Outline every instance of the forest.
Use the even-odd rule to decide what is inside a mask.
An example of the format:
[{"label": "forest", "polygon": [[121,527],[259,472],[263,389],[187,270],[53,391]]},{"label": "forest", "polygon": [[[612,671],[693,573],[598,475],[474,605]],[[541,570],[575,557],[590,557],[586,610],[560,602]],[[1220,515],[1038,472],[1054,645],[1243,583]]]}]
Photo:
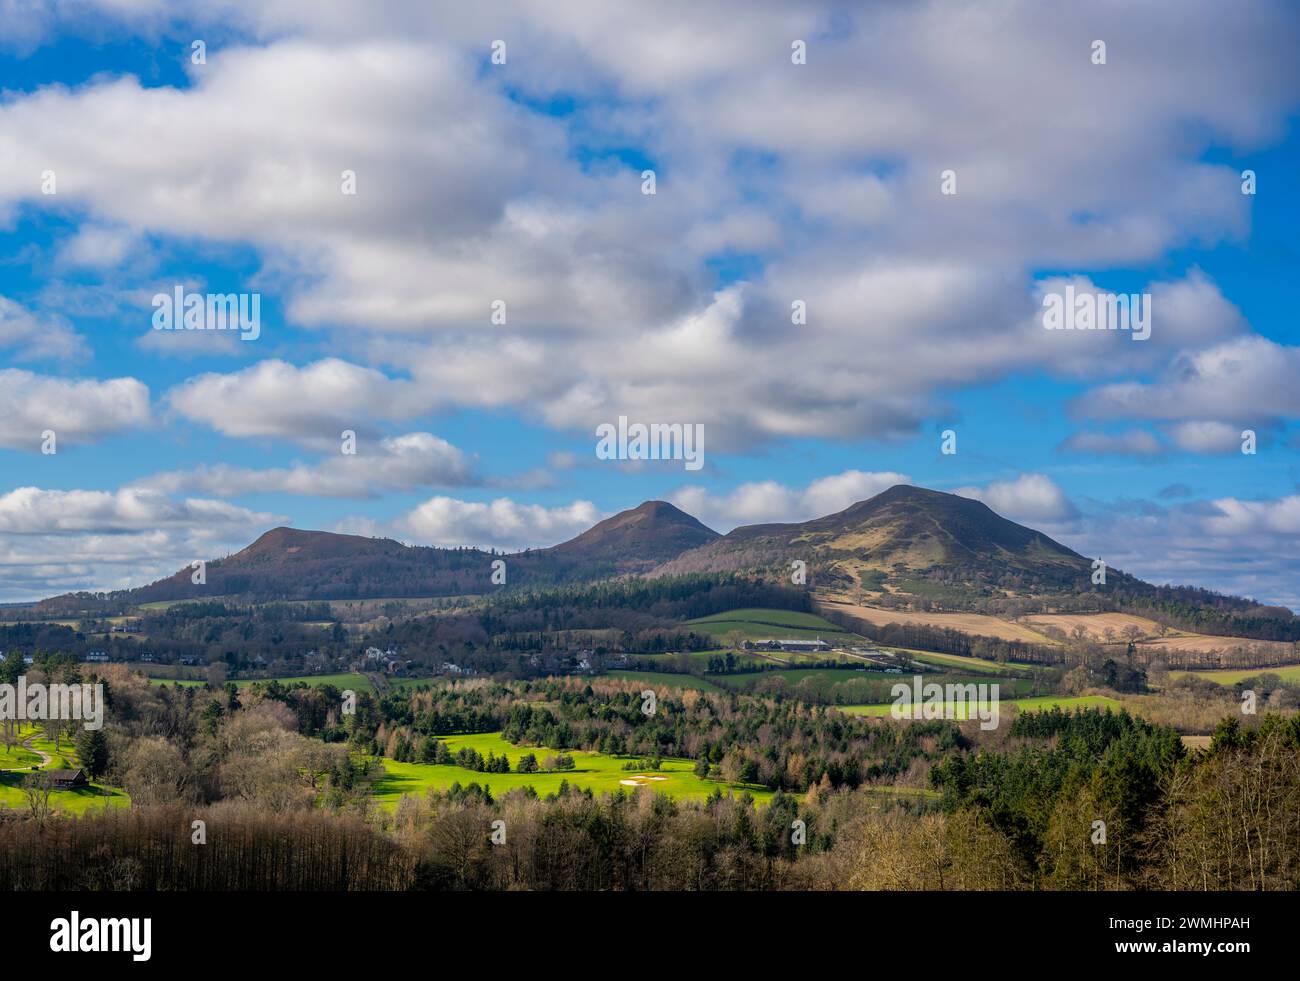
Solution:
[{"label": "forest", "polygon": [[[1187,750],[1172,728],[1108,710],[1030,712],[987,734],[973,724],[853,717],[792,701],[692,691],[664,692],[655,714],[646,715],[634,684],[604,680],[470,681],[358,698],[354,714],[341,712],[341,693],[327,686],[259,684],[247,689],[157,686],[110,664],[93,676],[111,692],[109,721],[93,765],[97,777],[130,793],[131,809],[70,816],[37,806],[0,809],[0,888],[218,889],[1294,889],[1300,886],[1300,718],[1272,715],[1222,720],[1205,750]],[[519,763],[529,773],[545,748],[624,755],[638,767],[669,756],[696,761],[696,773],[719,782],[708,798],[675,799],[644,789],[595,795],[577,779],[542,797],[524,787],[495,795],[489,788],[502,758],[447,760],[438,738],[463,732],[499,732],[514,745],[539,748]],[[463,764],[483,777],[403,798],[392,809],[377,806],[369,790],[387,757]],[[776,794],[759,805],[746,793],[723,792],[724,780],[771,788]],[[67,662],[46,665],[52,675],[73,676],[85,667]],[[192,842],[196,820],[205,828],[205,844]]]}]

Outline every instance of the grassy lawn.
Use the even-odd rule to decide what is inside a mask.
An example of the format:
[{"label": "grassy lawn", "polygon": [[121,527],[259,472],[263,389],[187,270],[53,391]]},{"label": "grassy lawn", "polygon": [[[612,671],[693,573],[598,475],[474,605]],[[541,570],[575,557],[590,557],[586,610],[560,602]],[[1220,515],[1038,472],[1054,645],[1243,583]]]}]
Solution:
[{"label": "grassy lawn", "polygon": [[[643,786],[675,798],[706,797],[716,789],[737,794],[747,791],[758,801],[767,801],[773,794],[769,790],[699,778],[693,772],[693,762],[688,760],[664,760],[659,771],[622,769],[631,758],[580,751],[568,751],[576,762],[573,770],[550,773],[481,773],[457,766],[400,763],[385,757],[382,761],[386,774],[375,781],[372,794],[382,806],[392,808],[404,794],[423,794],[430,788],[444,790],[458,782],[463,786],[473,783],[489,787],[496,798],[514,788],[531,787],[542,796],[558,791],[561,782],[597,793],[624,791],[630,793]],[[471,747],[486,757],[489,752],[508,757],[513,769],[524,754],[533,753],[540,762],[555,750],[532,747],[519,747],[505,741],[498,733],[446,737],[444,741],[453,752],[463,747]]]},{"label": "grassy lawn", "polygon": [[[56,811],[79,815],[91,810],[130,807],[130,799],[124,791],[95,785],[71,790],[60,790],[52,792],[50,798],[51,805]],[[27,801],[20,784],[23,775],[4,771],[0,776],[0,806],[23,810],[27,808]]]},{"label": "grassy lawn", "polygon": [[72,768],[77,765],[77,758],[74,743],[75,734],[64,733],[61,738],[56,752],[54,741],[46,736],[41,730],[29,743],[33,750],[43,751],[53,757],[53,761],[46,769]]},{"label": "grassy lawn", "polygon": [[[28,806],[22,787],[23,778],[31,772],[31,767],[41,763],[41,756],[18,746],[10,750],[0,751],[0,806],[26,810]],[[82,788],[53,791],[50,798],[51,805],[56,811],[79,815],[93,809],[127,807],[130,803],[129,797],[121,790],[92,784]],[[59,752],[55,752],[53,741],[46,736],[39,725],[22,724],[17,734],[22,741],[34,735],[31,746],[47,753],[54,758],[44,769],[62,769],[76,767],[77,761],[72,738],[66,736],[61,739]]]},{"label": "grassy lawn", "polygon": [[[1106,696],[1094,695],[1085,696],[1042,696],[1017,699],[999,699],[999,708],[1015,705],[1020,711],[1034,711],[1058,707],[1065,710],[1072,710],[1078,708],[1109,708],[1117,711],[1121,706],[1121,701]],[[850,714],[877,717],[890,717],[892,703],[878,704],[835,706],[838,710]],[[966,713],[962,712],[959,718],[966,718]]]},{"label": "grassy lawn", "polygon": [[1204,679],[1225,686],[1232,686],[1246,679],[1263,674],[1278,675],[1284,682],[1300,683],[1300,665],[1288,665],[1279,667],[1190,671],[1170,671],[1170,678],[1194,677]]}]

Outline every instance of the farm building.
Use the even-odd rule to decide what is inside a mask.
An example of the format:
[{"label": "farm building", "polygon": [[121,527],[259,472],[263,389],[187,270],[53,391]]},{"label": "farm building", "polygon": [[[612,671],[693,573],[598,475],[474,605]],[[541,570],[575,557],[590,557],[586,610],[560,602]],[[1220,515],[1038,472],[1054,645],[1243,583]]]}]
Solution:
[{"label": "farm building", "polygon": [[[832,650],[832,645],[819,638],[814,639],[794,638],[763,640],[753,642],[752,647],[793,652],[822,652]],[[746,644],[746,648],[752,645]]]}]

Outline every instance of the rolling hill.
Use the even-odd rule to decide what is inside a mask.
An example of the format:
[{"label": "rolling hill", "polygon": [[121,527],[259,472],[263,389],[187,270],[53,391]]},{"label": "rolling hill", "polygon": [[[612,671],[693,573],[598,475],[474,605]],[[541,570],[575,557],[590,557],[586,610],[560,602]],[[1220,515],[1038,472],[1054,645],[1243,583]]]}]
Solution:
[{"label": "rolling hill", "polygon": [[[661,501],[651,501],[602,521],[575,538],[552,547],[507,554],[476,549],[409,546],[395,540],[280,527],[268,531],[240,552],[207,562],[204,586],[192,583],[193,571],[187,567],[161,580],[113,597],[134,604],[227,596],[245,597],[253,601],[422,597],[484,594],[499,588],[491,582],[493,560],[506,559],[507,585],[543,585],[603,579],[647,571],[682,553],[717,538],[718,534],[672,505]],[[57,608],[61,597],[46,602]]]},{"label": "rolling hill", "polygon": [[1014,583],[1024,592],[1052,592],[1087,586],[1091,572],[1091,561],[1045,535],[997,515],[982,502],[923,488],[898,485],[832,515],[801,523],[743,526],[716,540],[665,562],[657,574],[729,571],[748,568],[787,570],[791,561],[802,560],[822,574],[824,586],[853,586],[885,576],[920,575],[942,568],[946,579],[972,586]]},{"label": "rolling hill", "polygon": [[1013,628],[1029,635],[1004,638],[1043,641],[1029,626],[1009,622],[1025,615],[1124,613],[1199,634],[1292,643],[1300,639],[1300,620],[1287,610],[1189,587],[1155,586],[1111,568],[1104,588],[1091,583],[1092,561],[1042,533],[1002,517],[977,500],[901,484],[833,514],[800,523],[751,525],[720,535],[668,502],[649,501],[604,520],[572,539],[551,547],[507,554],[478,549],[411,546],[393,540],[277,527],[241,551],[206,564],[207,585],[193,585],[189,568],[148,585],[106,597],[87,594],[57,597],[37,605],[48,616],[92,602],[128,607],[149,602],[232,597],[248,601],[429,597],[486,595],[502,589],[491,581],[493,561],[507,561],[507,589],[595,583],[623,577],[734,573],[789,588],[791,561],[806,562],[808,586],[823,611],[833,608],[872,622],[967,614],[982,618],[980,623],[953,622],[957,631],[1001,637]]}]

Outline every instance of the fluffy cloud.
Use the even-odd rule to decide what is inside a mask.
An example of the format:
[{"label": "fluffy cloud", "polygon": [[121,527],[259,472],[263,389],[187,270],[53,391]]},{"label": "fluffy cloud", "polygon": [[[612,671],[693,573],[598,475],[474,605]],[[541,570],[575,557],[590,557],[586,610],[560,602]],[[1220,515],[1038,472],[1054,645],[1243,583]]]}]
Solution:
[{"label": "fluffy cloud", "polygon": [[1044,474],[1021,474],[1015,480],[991,482],[983,487],[964,487],[956,489],[953,493],[983,502],[1000,515],[1034,527],[1058,525],[1075,519],[1079,514],[1078,509],[1058,484]]},{"label": "fluffy cloud", "polygon": [[358,442],[356,455],[339,454],[312,464],[300,464],[285,468],[256,469],[224,465],[202,466],[192,470],[161,473],[137,482],[141,486],[173,493],[187,489],[224,497],[236,497],[251,493],[272,492],[321,497],[372,498],[388,493],[427,487],[463,486],[479,482],[471,460],[458,448],[435,435],[420,432],[381,439],[372,450],[365,439]]},{"label": "fluffy cloud", "polygon": [[1072,407],[1076,415],[1104,419],[1201,420],[1208,419],[1267,422],[1300,415],[1300,388],[1294,381],[1300,371],[1300,348],[1276,344],[1260,336],[1235,339],[1177,357],[1159,379],[1151,383],[1129,382],[1104,385],[1078,398]]},{"label": "fluffy cloud", "polygon": [[196,559],[218,557],[244,545],[264,529],[285,520],[279,516],[249,510],[218,501],[198,499],[173,500],[155,491],[128,488],[115,491],[57,490],[21,487],[0,496],[0,595],[16,600],[30,600],[69,590],[126,588],[137,586],[172,573]]},{"label": "fluffy cloud", "polygon": [[890,472],[848,471],[817,479],[802,488],[792,488],[774,481],[747,482],[724,494],[716,494],[701,486],[683,487],[669,496],[670,501],[712,528],[724,532],[741,525],[777,522],[798,522],[835,513],[859,501],[869,498],[894,485],[910,481],[905,474]]},{"label": "fluffy cloud", "polygon": [[401,417],[409,413],[402,408],[422,400],[411,384],[393,380],[378,371],[330,357],[300,368],[280,360],[264,360],[244,370],[228,374],[208,373],[192,378],[168,392],[167,400],[182,416],[208,425],[226,435],[242,437],[282,437],[309,443],[338,442],[342,429],[358,430],[376,417]]},{"label": "fluffy cloud", "polygon": [[[1179,348],[1205,347],[1247,330],[1239,315],[1199,273],[1155,288],[1159,321],[1151,342],[1045,333],[1037,323],[1035,269],[1146,261],[1195,237],[1210,244],[1245,234],[1249,205],[1233,168],[1206,163],[1187,135],[1189,119],[1207,144],[1254,147],[1277,135],[1298,90],[1285,39],[1296,15],[1262,0],[1245,16],[1210,2],[1096,13],[1020,1],[991,17],[968,15],[944,3],[874,7],[677,4],[629,29],[627,12],[584,5],[497,4],[490,12],[433,4],[333,5],[306,18],[289,4],[228,2],[170,8],[169,17],[235,25],[235,36],[262,42],[214,47],[189,88],[145,87],[127,77],[19,95],[0,106],[0,151],[14,162],[0,177],[0,207],[38,199],[32,174],[55,168],[63,201],[87,212],[92,227],[74,250],[92,256],[118,247],[102,229],[253,245],[264,262],[258,277],[283,300],[290,322],[345,333],[359,370],[394,367],[436,405],[511,406],[557,427],[586,429],[621,414],[706,423],[718,451],[776,437],[912,436],[954,388],[988,382],[1022,369],[1088,376],[1155,370]],[[267,423],[183,404],[230,435],[264,435],[317,425],[320,415],[285,420],[281,405]],[[1090,40],[1107,31],[1142,40],[1143,58],[1116,57],[1101,71],[1088,60]],[[638,171],[609,150],[645,146],[660,170],[659,194],[641,196]],[[737,254],[754,257],[749,281],[719,292],[709,262]],[[109,4],[112,18],[137,30],[162,27],[156,6]],[[1207,72],[1228,36],[1252,53],[1230,74]],[[533,111],[520,96],[577,95],[572,112],[557,117]],[[512,56],[500,70],[481,70],[488,37],[508,37]],[[809,64],[790,65],[790,38],[809,39]],[[57,12],[14,33],[27,37],[64,22]],[[939,170],[958,172],[958,195],[938,194]],[[790,325],[791,301],[808,303],[808,325]],[[357,172],[358,194],[339,194],[342,170]],[[507,324],[488,322],[492,300],[507,301]],[[995,153],[986,141],[990,120],[1003,120]],[[1101,110],[1123,97],[1124,113]]]},{"label": "fluffy cloud", "polygon": [[553,545],[577,536],[603,517],[592,502],[582,500],[552,508],[518,503],[508,498],[499,498],[488,503],[466,501],[438,495],[424,502],[393,523],[393,529],[401,537],[414,543],[445,546],[476,546],[512,550]]},{"label": "fluffy cloud", "polygon": [[[1156,583],[1190,584],[1300,609],[1300,497],[1290,496],[1252,500],[1232,497],[1187,501],[1169,506],[1133,500],[1089,504],[1083,516],[1055,536],[1084,555],[1103,557],[1109,565]],[[1187,488],[1175,488],[1178,497],[1187,495]]]},{"label": "fluffy cloud", "polygon": [[41,449],[43,431],[52,430],[60,444],[88,443],[105,436],[146,425],[150,419],[149,390],[140,382],[129,377],[104,380],[56,378],[15,369],[0,370],[0,447],[36,451]]},{"label": "fluffy cloud", "polygon": [[1221,422],[1192,421],[1178,424],[1167,428],[1170,436],[1181,449],[1198,453],[1219,453],[1240,452],[1242,445],[1241,428]]},{"label": "fluffy cloud", "polygon": [[24,361],[47,360],[69,360],[83,357],[87,352],[83,338],[75,332],[67,322],[58,316],[38,316],[10,299],[0,296],[0,351],[6,351],[13,359]]}]

